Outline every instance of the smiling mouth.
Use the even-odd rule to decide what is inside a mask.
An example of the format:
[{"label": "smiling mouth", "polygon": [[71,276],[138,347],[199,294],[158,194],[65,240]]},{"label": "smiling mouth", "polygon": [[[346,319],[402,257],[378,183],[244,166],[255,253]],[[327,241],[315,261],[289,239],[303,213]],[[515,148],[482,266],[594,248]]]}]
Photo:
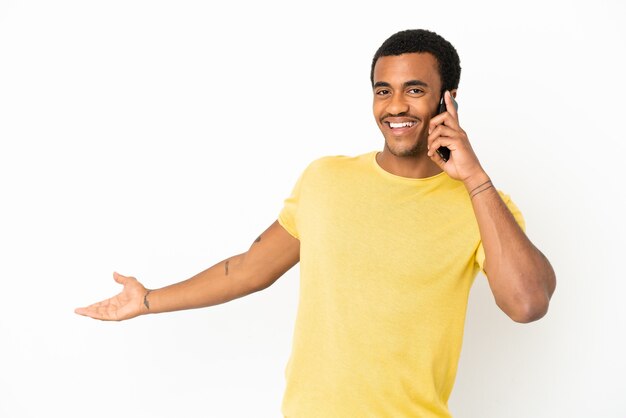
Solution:
[{"label": "smiling mouth", "polygon": [[392,129],[409,128],[415,125],[416,125],[417,122],[413,121],[409,121],[405,122],[401,122],[397,123],[393,122],[384,122]]}]

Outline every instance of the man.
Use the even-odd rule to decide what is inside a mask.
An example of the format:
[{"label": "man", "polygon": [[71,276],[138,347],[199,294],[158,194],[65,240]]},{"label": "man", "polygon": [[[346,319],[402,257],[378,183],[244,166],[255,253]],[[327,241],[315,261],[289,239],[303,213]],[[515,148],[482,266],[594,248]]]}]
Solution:
[{"label": "man", "polygon": [[[413,29],[393,34],[376,52],[371,67],[375,119],[385,139],[383,150],[354,157],[335,156],[318,159],[305,168],[276,222],[261,234],[246,252],[229,258],[187,280],[158,290],[148,290],[135,279],[114,273],[114,279],[125,287],[119,295],[75,312],[102,320],[122,320],[144,314],[203,307],[222,303],[267,288],[299,261],[301,273],[300,300],[282,408],[285,417],[450,417],[447,404],[455,379],[470,288],[479,270],[484,270],[498,306],[516,322],[531,322],[544,316],[555,287],[555,275],[546,257],[525,237],[521,213],[506,195],[497,191],[472,150],[466,133],[460,127],[454,101],[460,76],[460,61],[453,46],[434,32]],[[438,113],[442,99],[448,109]]]}]

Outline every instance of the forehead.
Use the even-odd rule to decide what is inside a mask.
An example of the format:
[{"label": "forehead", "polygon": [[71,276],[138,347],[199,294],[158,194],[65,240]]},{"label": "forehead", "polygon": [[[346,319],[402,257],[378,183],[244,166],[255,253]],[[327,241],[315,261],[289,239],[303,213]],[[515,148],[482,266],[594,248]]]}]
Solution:
[{"label": "forehead", "polygon": [[395,56],[384,56],[379,58],[375,64],[373,77],[374,83],[381,82],[387,82],[393,86],[397,84],[400,85],[406,81],[411,80],[420,80],[435,88],[441,89],[441,81],[438,68],[438,63],[434,55],[427,53],[408,53]]}]

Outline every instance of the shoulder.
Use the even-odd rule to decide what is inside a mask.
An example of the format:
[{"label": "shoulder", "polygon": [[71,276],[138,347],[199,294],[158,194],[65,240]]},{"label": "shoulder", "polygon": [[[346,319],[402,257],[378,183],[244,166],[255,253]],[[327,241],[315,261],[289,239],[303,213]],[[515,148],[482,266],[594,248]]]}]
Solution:
[{"label": "shoulder", "polygon": [[355,169],[363,165],[363,163],[367,161],[367,157],[372,153],[367,153],[355,156],[339,155],[323,156],[312,161],[305,170],[305,172],[320,174],[329,173],[346,170]]}]

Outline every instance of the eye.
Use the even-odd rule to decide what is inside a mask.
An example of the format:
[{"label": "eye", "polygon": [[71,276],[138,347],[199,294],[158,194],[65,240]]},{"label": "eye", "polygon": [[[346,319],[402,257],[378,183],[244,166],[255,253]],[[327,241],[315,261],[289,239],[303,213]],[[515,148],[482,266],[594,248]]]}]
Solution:
[{"label": "eye", "polygon": [[389,94],[389,90],[383,89],[381,90],[379,90],[375,93],[380,96]]},{"label": "eye", "polygon": [[418,88],[413,88],[407,91],[411,94],[420,94],[424,93],[424,91]]}]

